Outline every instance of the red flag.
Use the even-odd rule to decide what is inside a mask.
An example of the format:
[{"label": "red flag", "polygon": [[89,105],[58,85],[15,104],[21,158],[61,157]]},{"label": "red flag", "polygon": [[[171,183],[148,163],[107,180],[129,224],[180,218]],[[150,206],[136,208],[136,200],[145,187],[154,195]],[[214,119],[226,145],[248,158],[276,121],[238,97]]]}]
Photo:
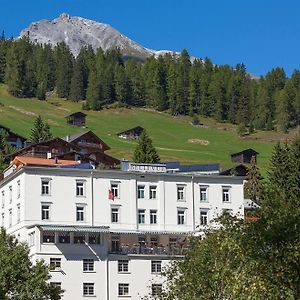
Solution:
[{"label": "red flag", "polygon": [[109,200],[113,200],[114,202],[114,194],[112,190],[109,190],[108,198]]}]

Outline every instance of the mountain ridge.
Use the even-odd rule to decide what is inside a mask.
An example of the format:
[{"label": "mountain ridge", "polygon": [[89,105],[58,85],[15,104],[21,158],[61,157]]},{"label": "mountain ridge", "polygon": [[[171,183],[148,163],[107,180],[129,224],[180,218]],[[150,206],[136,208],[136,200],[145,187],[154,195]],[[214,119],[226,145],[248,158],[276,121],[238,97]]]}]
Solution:
[{"label": "mountain ridge", "polygon": [[63,42],[67,44],[74,56],[78,55],[81,48],[90,46],[95,50],[101,47],[105,51],[106,51],[112,48],[118,48],[123,56],[139,58],[143,60],[151,56],[157,57],[166,53],[178,55],[178,52],[167,50],[155,50],[149,49],[132,40],[114,28],[110,25],[76,16],[71,16],[66,13],[62,13],[59,17],[52,20],[45,19],[32,23],[20,32],[19,38],[28,37],[32,42],[42,44],[49,44],[54,46],[58,43]]}]

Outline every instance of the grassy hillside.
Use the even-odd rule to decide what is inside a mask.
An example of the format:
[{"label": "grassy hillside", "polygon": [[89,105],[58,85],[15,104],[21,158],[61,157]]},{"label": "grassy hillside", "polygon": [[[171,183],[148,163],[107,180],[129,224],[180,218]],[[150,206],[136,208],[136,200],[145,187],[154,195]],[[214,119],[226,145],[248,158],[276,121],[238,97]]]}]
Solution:
[{"label": "grassy hillside", "polygon": [[[113,148],[108,153],[119,158],[131,159],[137,142],[118,139],[116,133],[138,125],[146,128],[160,154],[162,160],[178,160],[184,163],[220,163],[223,168],[231,166],[230,153],[239,151],[250,147],[259,152],[258,162],[264,174],[268,163],[274,143],[267,140],[266,133],[258,133],[246,139],[242,139],[237,136],[234,125],[220,124],[208,119],[201,119],[205,126],[200,128],[191,125],[188,117],[175,118],[167,114],[139,109],[107,109],[99,112],[87,111],[87,129],[74,127],[66,124],[65,116],[73,112],[81,110],[81,104],[57,99],[50,99],[46,102],[33,99],[17,99],[7,94],[5,85],[0,85],[0,124],[4,125],[25,137],[29,137],[34,117],[39,114],[50,124],[53,135],[61,137],[88,129],[92,130]],[[281,134],[280,138],[287,138]]]}]

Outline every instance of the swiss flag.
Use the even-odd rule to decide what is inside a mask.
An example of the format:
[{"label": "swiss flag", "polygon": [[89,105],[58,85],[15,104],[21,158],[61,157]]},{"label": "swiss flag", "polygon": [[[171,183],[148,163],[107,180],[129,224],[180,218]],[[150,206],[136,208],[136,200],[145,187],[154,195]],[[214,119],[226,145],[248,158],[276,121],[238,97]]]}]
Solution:
[{"label": "swiss flag", "polygon": [[108,198],[109,200],[113,200],[114,202],[114,194],[112,190],[109,190]]}]

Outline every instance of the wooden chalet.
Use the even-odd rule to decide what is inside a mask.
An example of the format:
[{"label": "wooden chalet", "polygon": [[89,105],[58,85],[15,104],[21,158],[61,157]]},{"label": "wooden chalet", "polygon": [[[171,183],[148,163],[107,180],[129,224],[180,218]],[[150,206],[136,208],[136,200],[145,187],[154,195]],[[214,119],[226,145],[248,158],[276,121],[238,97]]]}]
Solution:
[{"label": "wooden chalet", "polygon": [[[65,137],[64,139],[73,145],[77,148],[79,153],[75,154],[83,162],[87,162],[91,161],[97,166],[101,165],[106,167],[113,168],[120,164],[119,160],[103,152],[111,148],[92,131],[87,131],[81,133],[70,136]],[[69,153],[67,157],[66,155],[59,157],[66,159],[74,159]]]},{"label": "wooden chalet", "polygon": [[135,140],[139,139],[139,138],[141,134],[144,130],[144,128],[139,126],[133,128],[125,130],[125,131],[117,133],[117,136],[120,138],[127,139],[131,139]]},{"label": "wooden chalet", "polygon": [[257,156],[259,153],[254,150],[250,148],[239,152],[231,154],[231,158],[232,162],[239,163],[250,163],[252,156],[254,156],[256,161]]},{"label": "wooden chalet", "polygon": [[2,125],[0,125],[0,131],[1,129],[5,131],[6,131],[8,135],[7,140],[8,144],[9,144],[17,149],[21,149],[23,147],[26,140],[27,139],[15,133],[9,129],[9,128]]},{"label": "wooden chalet", "polygon": [[75,112],[66,117],[67,119],[67,123],[70,125],[79,126],[84,127],[86,124],[86,114],[82,112]]},{"label": "wooden chalet", "polygon": [[12,153],[7,157],[9,157],[11,161],[17,156],[23,156],[40,158],[49,159],[54,158],[61,154],[70,152],[74,150],[79,150],[76,146],[71,144],[60,138],[52,138],[52,139],[29,145]]},{"label": "wooden chalet", "polygon": [[111,148],[94,133],[94,132],[90,131],[86,131],[81,133],[65,137],[64,140],[70,143],[80,149],[79,152],[84,154],[89,153],[96,151],[100,151],[103,152],[110,149]]}]

